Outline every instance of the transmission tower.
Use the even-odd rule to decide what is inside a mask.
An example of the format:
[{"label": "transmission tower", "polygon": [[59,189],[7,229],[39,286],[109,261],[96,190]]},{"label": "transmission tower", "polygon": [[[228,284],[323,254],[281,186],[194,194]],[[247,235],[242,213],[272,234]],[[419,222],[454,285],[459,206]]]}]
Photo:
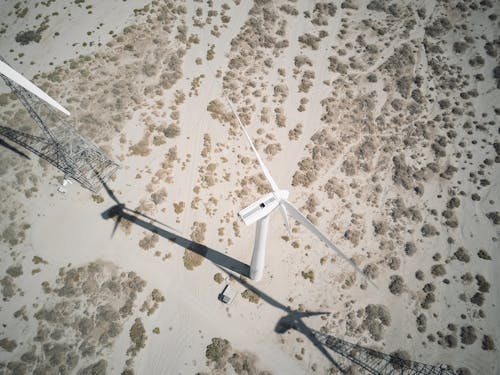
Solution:
[{"label": "transmission tower", "polygon": [[112,160],[101,150],[95,145],[78,134],[59,114],[54,108],[6,76],[0,73],[0,75],[8,86],[21,102],[43,133],[39,136],[26,133],[4,126],[0,126],[0,135],[18,144],[44,159],[63,172],[66,179],[70,178],[78,182],[84,187],[94,192],[98,191],[102,185],[102,181],[105,181],[114,174],[119,167],[118,163]]},{"label": "transmission tower", "polygon": [[394,374],[415,375],[419,374],[424,375],[455,375],[455,372],[446,365],[435,366],[414,361],[403,359],[396,356],[387,354],[355,344],[350,343],[338,338],[313,330],[311,330],[315,336],[323,345],[361,367],[369,373],[377,375]]}]

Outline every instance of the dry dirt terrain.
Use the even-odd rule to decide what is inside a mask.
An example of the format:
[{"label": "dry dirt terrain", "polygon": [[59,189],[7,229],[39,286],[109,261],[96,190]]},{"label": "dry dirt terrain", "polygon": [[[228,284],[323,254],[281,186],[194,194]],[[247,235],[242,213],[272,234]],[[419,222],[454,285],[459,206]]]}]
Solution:
[{"label": "dry dirt terrain", "polygon": [[[0,134],[0,374],[257,374],[364,373],[363,369],[313,340],[316,332],[407,359],[432,365],[447,364],[459,375],[499,373],[499,317],[500,131],[500,4],[494,1],[382,0],[308,1],[304,0],[148,1],[51,0],[43,2],[5,0],[0,5],[0,54],[6,62],[50,94],[72,113],[65,121],[120,164],[120,169],[100,192],[89,192],[75,183],[58,192],[63,176],[55,167]],[[229,96],[280,189],[290,189],[290,200],[362,269],[375,288],[294,220],[289,235],[278,213],[271,217],[264,277],[258,284],[229,270],[250,263],[255,228],[240,221],[237,212],[271,190],[223,95]],[[35,135],[43,134],[18,100],[2,82],[0,89],[0,125]],[[216,298],[227,283],[238,295],[228,306]]]}]

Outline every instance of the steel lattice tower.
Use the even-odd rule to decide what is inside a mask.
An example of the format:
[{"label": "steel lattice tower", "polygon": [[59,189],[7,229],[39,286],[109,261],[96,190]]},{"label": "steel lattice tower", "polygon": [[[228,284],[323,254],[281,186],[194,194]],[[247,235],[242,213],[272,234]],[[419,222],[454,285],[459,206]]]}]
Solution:
[{"label": "steel lattice tower", "polygon": [[73,179],[89,190],[96,192],[102,187],[102,183],[114,174],[120,165],[111,159],[95,145],[78,134],[59,114],[56,110],[21,86],[4,75],[0,74],[6,84],[18,98],[42,131],[42,135],[38,136],[26,133],[0,125],[0,135],[24,147],[50,163],[63,172],[65,177]]},{"label": "steel lattice tower", "polygon": [[387,354],[355,344],[337,338],[317,331],[311,330],[314,335],[324,346],[341,355],[362,368],[368,373],[376,375],[392,374],[411,375],[455,375],[455,372],[446,365],[435,366],[414,361],[403,359],[396,356]]}]

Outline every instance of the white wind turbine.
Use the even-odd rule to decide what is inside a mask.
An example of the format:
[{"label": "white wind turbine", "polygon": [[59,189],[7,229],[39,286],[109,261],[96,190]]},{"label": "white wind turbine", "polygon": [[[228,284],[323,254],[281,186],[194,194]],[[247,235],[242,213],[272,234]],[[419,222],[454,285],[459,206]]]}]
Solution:
[{"label": "white wind turbine", "polygon": [[361,271],[358,266],[340,250],[323,234],[301,213],[287,199],[289,195],[289,190],[280,190],[257,151],[252,141],[236,111],[230,99],[225,94],[225,98],[255,154],[257,159],[266,178],[271,186],[273,191],[265,195],[247,207],[241,210],[238,215],[247,226],[257,222],[255,241],[250,268],[250,278],[257,281],[261,279],[263,275],[269,218],[270,214],[279,207],[287,229],[291,234],[290,225],[288,219],[288,214],[304,226],[351,265],[355,270],[376,287],[374,283]]}]

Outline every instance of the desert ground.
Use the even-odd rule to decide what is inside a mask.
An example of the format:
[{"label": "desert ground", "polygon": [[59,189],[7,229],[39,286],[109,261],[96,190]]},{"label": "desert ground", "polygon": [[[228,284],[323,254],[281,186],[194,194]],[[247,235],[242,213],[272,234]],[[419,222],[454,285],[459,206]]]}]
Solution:
[{"label": "desert ground", "polygon": [[[50,94],[72,113],[65,121],[121,165],[119,171],[96,193],[73,183],[58,191],[64,175],[54,166],[0,135],[0,374],[303,374],[368,373],[360,367],[315,341],[313,332],[428,365],[448,364],[459,375],[500,373],[499,320],[500,126],[500,3],[488,0],[412,1],[361,0],[329,1],[284,0],[168,1],[123,0],[25,1],[0,1],[0,54],[6,62]],[[264,277],[257,283],[233,271],[251,260],[255,226],[245,226],[236,213],[271,190],[223,95],[228,94],[279,187],[290,190],[290,200],[365,272],[376,288],[294,220],[289,235],[278,212],[271,216]],[[0,86],[0,125],[37,135],[42,132],[3,82]],[[217,297],[227,283],[237,294],[232,304],[223,304]]]}]

